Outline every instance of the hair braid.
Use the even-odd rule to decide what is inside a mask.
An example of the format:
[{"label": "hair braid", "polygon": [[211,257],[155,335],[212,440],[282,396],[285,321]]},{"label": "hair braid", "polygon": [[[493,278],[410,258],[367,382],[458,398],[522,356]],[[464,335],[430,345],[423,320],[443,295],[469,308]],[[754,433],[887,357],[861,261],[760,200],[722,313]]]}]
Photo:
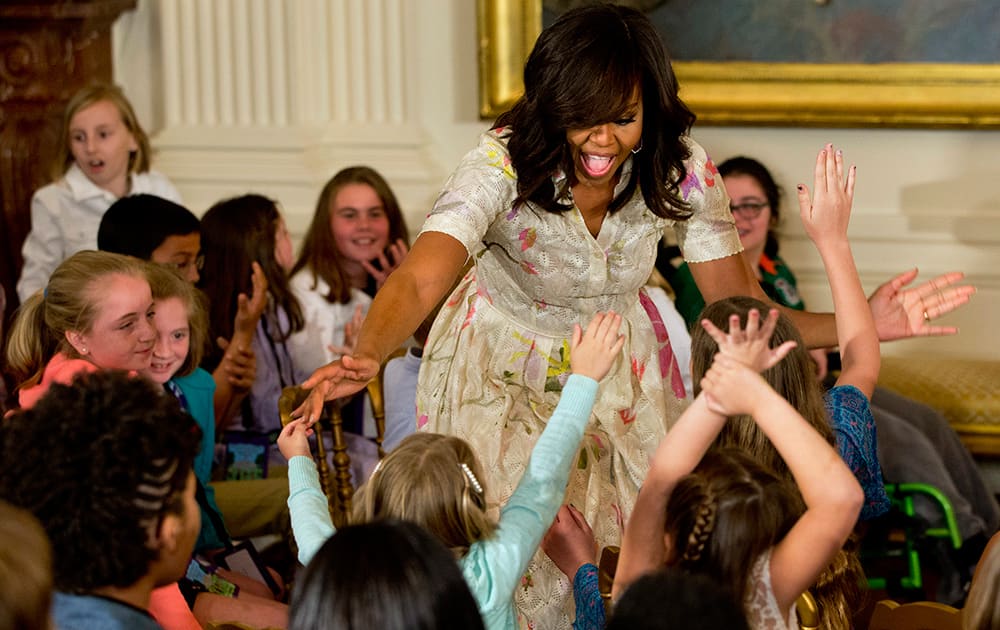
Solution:
[{"label": "hair braid", "polygon": [[715,519],[717,508],[717,500],[710,488],[706,485],[702,487],[703,492],[701,500],[695,512],[693,525],[688,537],[682,558],[682,562],[692,564],[698,562],[706,545],[712,534],[715,526]]}]

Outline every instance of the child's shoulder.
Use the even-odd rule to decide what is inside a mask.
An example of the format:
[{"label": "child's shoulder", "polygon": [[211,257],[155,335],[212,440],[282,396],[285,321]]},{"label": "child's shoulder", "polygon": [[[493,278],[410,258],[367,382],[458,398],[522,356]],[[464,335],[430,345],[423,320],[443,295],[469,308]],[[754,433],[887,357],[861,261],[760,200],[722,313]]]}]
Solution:
[{"label": "child's shoulder", "polygon": [[155,170],[149,170],[142,173],[132,173],[131,194],[149,194],[161,197],[182,205],[183,205],[180,194],[175,186],[167,176]]},{"label": "child's shoulder", "polygon": [[196,367],[191,373],[181,376],[177,376],[171,379],[183,389],[189,388],[194,389],[208,389],[215,390],[215,382],[211,374],[207,371],[200,367]]}]

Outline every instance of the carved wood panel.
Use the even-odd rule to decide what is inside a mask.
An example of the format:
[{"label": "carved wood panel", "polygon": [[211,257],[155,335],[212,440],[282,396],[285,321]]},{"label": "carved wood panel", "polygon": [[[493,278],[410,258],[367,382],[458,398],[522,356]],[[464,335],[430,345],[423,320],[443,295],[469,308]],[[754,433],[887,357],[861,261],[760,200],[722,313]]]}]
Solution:
[{"label": "carved wood panel", "polygon": [[7,292],[7,315],[18,304],[14,288],[21,269],[21,245],[30,228],[30,199],[34,190],[49,181],[50,166],[60,147],[59,128],[63,109],[74,92],[95,80],[109,81],[111,77],[111,25],[121,12],[134,8],[136,0],[98,0],[69,2],[49,1],[0,3],[0,282]]}]

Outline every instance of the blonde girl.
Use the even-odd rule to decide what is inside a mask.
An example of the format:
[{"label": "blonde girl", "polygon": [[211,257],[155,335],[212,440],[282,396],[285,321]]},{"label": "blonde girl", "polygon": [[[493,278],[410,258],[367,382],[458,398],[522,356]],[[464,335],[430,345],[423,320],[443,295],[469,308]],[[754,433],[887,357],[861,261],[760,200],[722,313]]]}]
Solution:
[{"label": "blonde girl", "polygon": [[[207,336],[208,320],[203,294],[175,270],[151,263],[146,269],[154,299],[156,340],[150,365],[143,373],[146,377],[163,386],[195,420],[202,432],[201,446],[192,465],[199,485],[198,501],[202,517],[195,553],[210,554],[232,544],[216,501],[213,487],[210,483],[215,441],[214,396],[215,382],[211,375],[199,366]],[[152,612],[168,630],[181,627],[171,620],[193,614],[197,622],[204,624],[218,620],[239,621],[272,627],[284,627],[287,623],[287,605],[276,602],[265,584],[219,568],[220,576],[239,585],[240,591],[236,599],[189,590],[191,582],[183,578],[179,584],[188,602],[172,598],[173,588],[155,591],[151,605]]]},{"label": "blonde girl", "polygon": [[[388,517],[414,521],[432,533],[454,552],[488,629],[517,628],[512,596],[563,498],[571,464],[575,459],[600,381],[616,361],[626,360],[620,354],[625,340],[618,332],[622,318],[614,313],[597,314],[583,333],[577,325],[573,334],[570,357],[573,374],[567,380],[557,407],[541,434],[515,492],[500,513],[499,523],[487,517],[487,491],[484,472],[470,444],[457,437],[426,433],[409,436],[385,458],[360,491],[354,517],[358,522]],[[289,460],[290,510],[301,562],[307,563],[334,530],[309,451],[306,424],[297,420],[285,427],[277,443]]]},{"label": "blonde girl", "polygon": [[155,337],[152,325],[153,301],[143,262],[133,258],[105,252],[84,251],[73,255],[56,268],[44,289],[38,291],[22,303],[10,332],[6,353],[7,369],[18,385],[18,399],[21,407],[31,407],[53,382],[68,384],[79,371],[95,371],[101,368],[140,371],[149,367]]},{"label": "blonde girl", "polygon": [[150,170],[151,149],[147,135],[140,125],[131,105],[119,87],[102,83],[95,83],[77,92],[67,104],[60,134],[63,145],[52,168],[53,182],[36,191],[31,201],[31,229],[22,248],[24,266],[16,289],[22,302],[44,285],[57,265],[72,254],[87,249],[97,249],[97,233],[102,216],[114,201],[127,195],[147,193],[181,203],[179,192],[164,175]]}]

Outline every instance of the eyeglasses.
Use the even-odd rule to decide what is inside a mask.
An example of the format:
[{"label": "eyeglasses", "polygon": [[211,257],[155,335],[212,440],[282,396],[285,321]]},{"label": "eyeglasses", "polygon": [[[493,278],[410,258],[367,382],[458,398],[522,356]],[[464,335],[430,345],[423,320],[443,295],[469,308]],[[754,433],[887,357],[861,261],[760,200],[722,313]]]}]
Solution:
[{"label": "eyeglasses", "polygon": [[194,260],[186,260],[185,262],[177,263],[171,262],[166,264],[184,273],[189,267],[194,266],[197,270],[201,271],[204,266],[205,258],[203,254],[198,254]]},{"label": "eyeglasses", "polygon": [[745,202],[735,205],[730,205],[730,210],[734,215],[738,215],[742,218],[748,220],[753,220],[760,216],[764,208],[769,206],[769,202]]}]

